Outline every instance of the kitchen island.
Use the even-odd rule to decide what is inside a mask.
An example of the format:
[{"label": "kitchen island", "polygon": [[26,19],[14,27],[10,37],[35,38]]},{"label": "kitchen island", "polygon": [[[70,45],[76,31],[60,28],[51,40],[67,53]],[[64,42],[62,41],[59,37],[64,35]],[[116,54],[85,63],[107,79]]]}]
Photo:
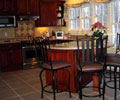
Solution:
[{"label": "kitchen island", "polygon": [[[78,88],[77,75],[77,68],[75,66],[77,62],[76,51],[77,53],[77,46],[76,41],[71,41],[67,42],[59,44],[52,44],[51,47],[51,59],[54,60],[60,60],[69,62],[71,65],[71,67],[67,69],[70,71],[71,77],[70,82],[70,86],[71,92],[76,92]],[[61,85],[62,84],[67,85],[68,81],[67,83],[68,76],[66,72],[67,71],[62,70],[57,72],[58,78],[58,84],[61,84],[59,85],[58,85],[58,89],[63,90],[65,89],[65,86]],[[91,72],[90,74],[82,76],[85,77],[82,80],[82,85],[84,86],[86,85],[94,79],[93,82],[95,86],[98,84],[97,81],[97,75],[93,75]],[[46,80],[49,85],[52,81],[50,77],[52,77],[52,75],[48,70],[46,73]]]}]

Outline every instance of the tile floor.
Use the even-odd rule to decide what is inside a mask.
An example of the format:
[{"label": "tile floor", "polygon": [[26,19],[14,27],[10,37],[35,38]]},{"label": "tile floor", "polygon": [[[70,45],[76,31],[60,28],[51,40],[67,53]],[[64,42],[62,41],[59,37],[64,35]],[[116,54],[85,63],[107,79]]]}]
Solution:
[{"label": "tile floor", "polygon": [[[45,92],[44,99],[41,99],[40,86],[39,75],[40,69],[38,68],[34,68],[36,69],[22,70],[17,71],[9,72],[0,73],[0,100],[53,100],[52,97],[53,97],[52,94],[46,93]],[[79,100],[78,95],[77,93],[72,93],[72,98],[69,98],[69,96],[67,92],[65,92],[57,94],[57,100]],[[105,100],[114,100],[114,91],[111,89],[108,88],[106,89]],[[91,90],[86,89],[86,90],[83,91],[84,93],[89,94],[96,94]],[[101,100],[103,99],[97,98],[83,98],[83,100]],[[118,91],[118,93],[117,100],[119,100],[120,98],[120,91]],[[45,77],[44,78],[45,80]]]}]

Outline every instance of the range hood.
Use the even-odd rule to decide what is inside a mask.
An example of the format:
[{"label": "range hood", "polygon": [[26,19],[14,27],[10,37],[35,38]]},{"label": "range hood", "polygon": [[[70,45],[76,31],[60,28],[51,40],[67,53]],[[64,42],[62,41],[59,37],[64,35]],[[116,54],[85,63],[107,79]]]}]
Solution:
[{"label": "range hood", "polygon": [[23,20],[27,20],[31,19],[36,20],[40,18],[40,16],[20,16],[19,15],[18,20],[22,21]]}]

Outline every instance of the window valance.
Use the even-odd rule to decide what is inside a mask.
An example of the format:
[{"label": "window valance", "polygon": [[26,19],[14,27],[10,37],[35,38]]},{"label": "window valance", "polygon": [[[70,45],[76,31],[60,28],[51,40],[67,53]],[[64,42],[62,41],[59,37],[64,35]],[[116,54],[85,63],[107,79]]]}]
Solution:
[{"label": "window valance", "polygon": [[78,7],[85,3],[92,1],[92,2],[101,3],[109,2],[111,0],[67,0],[65,4],[65,6],[70,7]]},{"label": "window valance", "polygon": [[82,6],[80,5],[89,1],[90,0],[67,0],[65,4],[65,6],[70,7],[77,7]]},{"label": "window valance", "polygon": [[111,1],[109,0],[91,0],[92,2],[101,3],[105,3]]}]

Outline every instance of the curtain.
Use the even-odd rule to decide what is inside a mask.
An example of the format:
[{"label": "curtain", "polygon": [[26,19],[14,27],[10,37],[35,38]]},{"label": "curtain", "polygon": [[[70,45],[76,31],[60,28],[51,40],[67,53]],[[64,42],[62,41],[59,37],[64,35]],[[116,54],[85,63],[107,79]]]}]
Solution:
[{"label": "curtain", "polygon": [[92,2],[101,3],[109,2],[111,0],[91,0]]},{"label": "curtain", "polygon": [[77,7],[82,6],[80,5],[89,1],[90,0],[67,0],[65,4],[65,6],[70,7]]},{"label": "curtain", "polygon": [[70,7],[78,7],[82,5],[84,3],[90,2],[90,1],[98,3],[103,3],[111,1],[109,0],[66,0],[65,6]]}]

